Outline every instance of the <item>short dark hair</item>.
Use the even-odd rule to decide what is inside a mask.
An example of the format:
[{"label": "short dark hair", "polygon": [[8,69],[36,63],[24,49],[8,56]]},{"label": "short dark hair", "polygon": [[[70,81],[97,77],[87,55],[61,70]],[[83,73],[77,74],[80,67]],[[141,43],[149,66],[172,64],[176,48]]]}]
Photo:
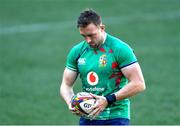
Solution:
[{"label": "short dark hair", "polygon": [[96,25],[96,26],[100,25],[102,21],[101,22],[101,18],[99,14],[93,10],[92,9],[88,9],[84,10],[82,13],[81,11],[79,18],[78,16],[77,25],[78,29],[80,27],[85,27],[90,24],[92,23]]}]

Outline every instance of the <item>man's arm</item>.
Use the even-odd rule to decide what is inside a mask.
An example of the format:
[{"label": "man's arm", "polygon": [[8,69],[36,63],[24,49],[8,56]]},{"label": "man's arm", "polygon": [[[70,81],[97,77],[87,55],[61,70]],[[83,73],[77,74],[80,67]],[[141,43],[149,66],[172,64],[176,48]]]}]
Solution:
[{"label": "man's arm", "polygon": [[[124,75],[128,80],[128,84],[126,85],[121,89],[115,93],[116,101],[126,99],[124,98],[128,98],[138,93],[143,91],[144,89],[145,91],[145,84],[142,72],[141,73],[141,69],[138,63],[135,63],[131,65],[121,69],[121,70]],[[93,118],[99,114],[99,113],[103,111],[108,104],[108,103],[107,99],[103,96],[99,96],[91,94],[100,102],[96,102],[98,103],[94,106],[94,112],[93,110],[91,114],[90,112],[90,116]]]},{"label": "man's arm", "polygon": [[70,102],[72,97],[74,94],[73,89],[73,85],[77,77],[78,73],[69,69],[65,68],[63,75],[62,83],[61,84],[60,89],[60,93],[62,97],[63,97],[67,104],[68,106]]},{"label": "man's arm", "polygon": [[121,70],[123,74],[128,80],[129,81],[128,84],[121,89],[117,92],[115,93],[116,99],[117,100],[121,100],[132,96],[137,94],[138,93],[143,91],[144,89],[145,91],[145,83],[143,75],[140,67],[138,63],[135,63],[131,65],[121,69]]}]

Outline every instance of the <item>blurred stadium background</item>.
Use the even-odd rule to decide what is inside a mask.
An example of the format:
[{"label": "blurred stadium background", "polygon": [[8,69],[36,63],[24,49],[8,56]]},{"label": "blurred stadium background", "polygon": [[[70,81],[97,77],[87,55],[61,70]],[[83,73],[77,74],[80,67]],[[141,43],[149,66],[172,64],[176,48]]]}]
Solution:
[{"label": "blurred stadium background", "polygon": [[[142,124],[147,125],[153,124],[157,125],[164,124],[168,125],[173,124],[175,125],[180,124],[180,95],[179,91],[180,87],[180,14],[180,0],[103,0],[0,0],[0,124],[38,124],[51,124],[78,125],[78,118],[70,113],[65,103],[59,96],[59,83],[61,79],[66,60],[66,56],[71,47],[83,39],[79,34],[76,25],[76,19],[81,11],[88,7],[96,10],[101,14],[103,21],[106,26],[106,31],[111,34],[118,37],[129,44],[134,50],[138,58],[142,68],[146,82],[147,89],[143,93],[131,98],[131,124],[136,125]],[[76,92],[81,91],[81,82],[78,80],[75,87]]]}]

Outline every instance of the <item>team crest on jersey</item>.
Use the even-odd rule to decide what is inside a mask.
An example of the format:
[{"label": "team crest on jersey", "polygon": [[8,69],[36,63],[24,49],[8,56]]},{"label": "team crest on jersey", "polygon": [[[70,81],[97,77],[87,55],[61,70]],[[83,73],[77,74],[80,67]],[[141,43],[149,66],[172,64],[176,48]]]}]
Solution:
[{"label": "team crest on jersey", "polygon": [[105,67],[107,63],[107,57],[104,53],[101,57],[100,55],[99,62],[99,67]]},{"label": "team crest on jersey", "polygon": [[79,66],[80,65],[84,65],[86,62],[86,58],[79,58],[78,61]]},{"label": "team crest on jersey", "polygon": [[92,71],[88,73],[87,76],[87,80],[89,84],[93,86],[98,84],[99,80],[99,79],[98,75],[94,72]]}]

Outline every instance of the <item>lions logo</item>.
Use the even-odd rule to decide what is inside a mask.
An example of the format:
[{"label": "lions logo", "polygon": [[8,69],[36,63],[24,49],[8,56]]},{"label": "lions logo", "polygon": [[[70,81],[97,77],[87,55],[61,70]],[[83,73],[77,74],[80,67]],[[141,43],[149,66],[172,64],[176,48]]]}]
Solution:
[{"label": "lions logo", "polygon": [[107,63],[107,57],[104,53],[99,59],[99,67],[105,67]]},{"label": "lions logo", "polygon": [[99,79],[98,76],[95,72],[92,71],[88,73],[87,78],[88,83],[93,86],[98,84]]}]

